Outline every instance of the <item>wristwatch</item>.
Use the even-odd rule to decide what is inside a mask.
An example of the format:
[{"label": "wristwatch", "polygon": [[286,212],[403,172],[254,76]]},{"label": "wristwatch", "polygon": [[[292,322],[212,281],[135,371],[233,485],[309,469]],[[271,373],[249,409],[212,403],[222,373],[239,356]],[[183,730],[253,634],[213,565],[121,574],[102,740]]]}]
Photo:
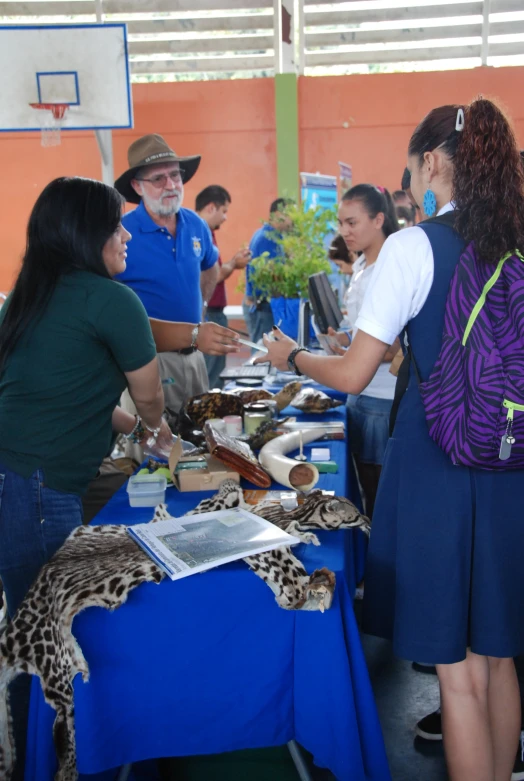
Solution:
[{"label": "wristwatch", "polygon": [[293,350],[288,356],[287,361],[288,367],[290,371],[295,373],[298,376],[303,376],[304,373],[299,370],[295,363],[296,357],[300,352],[311,352],[307,348],[303,347],[298,347]]},{"label": "wristwatch", "polygon": [[201,323],[199,323],[192,329],[191,336],[191,348],[197,349],[197,342]]}]

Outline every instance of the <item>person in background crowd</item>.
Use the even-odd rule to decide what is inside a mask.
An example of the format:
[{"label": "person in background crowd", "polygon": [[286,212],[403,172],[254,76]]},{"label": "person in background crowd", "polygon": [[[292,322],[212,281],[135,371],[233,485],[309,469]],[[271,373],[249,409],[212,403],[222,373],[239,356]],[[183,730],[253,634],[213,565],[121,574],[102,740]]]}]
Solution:
[{"label": "person in background crowd", "polygon": [[[213,244],[211,233],[206,223],[195,212],[182,207],[185,185],[198,170],[200,156],[178,157],[161,136],[153,134],[141,137],[130,146],[128,153],[129,169],[115,181],[115,187],[129,202],[138,204],[137,208],[124,216],[122,222],[134,237],[128,253],[127,269],[116,278],[138,294],[151,320],[172,321],[187,324],[180,327],[180,348],[159,352],[159,363],[168,417],[175,423],[178,413],[186,400],[209,389],[207,371],[202,353],[215,349],[227,352],[235,347],[237,334],[212,323],[201,324],[204,301],[210,300],[218,277],[218,250]],[[132,412],[133,404],[124,396],[123,403]]]},{"label": "person in background crowd", "polygon": [[[524,570],[522,566],[524,485],[524,470],[489,470],[456,465],[430,437],[417,376],[411,369],[409,384],[399,406],[378,493],[368,554],[363,630],[390,640],[398,657],[436,664],[441,694],[443,739],[450,781],[508,781],[522,772],[520,752],[514,761],[522,725],[518,683],[513,658],[524,653]],[[391,343],[406,329],[422,382],[427,380],[440,354],[449,287],[466,244],[472,242],[491,275],[506,252],[524,251],[524,175],[514,134],[503,112],[489,100],[477,99],[468,106],[446,105],[432,110],[415,129],[409,144],[408,159],[413,197],[440,217],[456,210],[454,218],[398,232],[385,243],[356,325],[358,332],[344,357],[312,356],[275,328],[273,340],[263,338],[269,354],[262,356],[279,370],[289,363],[321,384],[358,394],[374,375]],[[466,323],[471,308],[459,313]]]},{"label": "person in background crowd", "polygon": [[338,267],[341,273],[350,276],[353,274],[353,268],[358,256],[357,253],[350,252],[343,237],[339,233],[334,237],[330,246],[328,255],[330,260],[334,262]]},{"label": "person in background crowd", "polygon": [[[345,299],[346,317],[350,330],[354,330],[369,284],[372,280],[378,255],[387,238],[399,229],[392,200],[388,191],[370,184],[360,184],[345,193],[339,207],[339,231],[351,253],[362,253],[353,265],[353,273]],[[364,496],[366,513],[372,519],[375,499],[389,433],[389,423],[396,379],[389,371],[391,362],[400,347],[396,341],[388,350],[377,373],[369,385],[357,396],[349,395],[347,400],[349,436]],[[349,343],[347,333],[330,330],[330,335],[336,335],[341,345],[347,347]]]},{"label": "person in background crowd", "polygon": [[396,206],[396,215],[400,230],[402,229],[415,226],[416,214],[416,209],[412,206],[408,207],[402,206]]},{"label": "person in background crowd", "polygon": [[[48,184],[35,203],[28,222],[26,251],[15,287],[0,311],[0,532],[0,576],[5,592],[9,617],[13,616],[41,569],[82,521],[81,497],[109,449],[114,431],[144,439],[153,435],[163,447],[171,443],[171,432],[162,417],[164,402],[155,347],[147,315],[137,295],[112,279],[125,269],[127,243],[131,237],[121,223],[124,201],[117,191],[97,181],[79,178],[59,178]],[[30,677],[20,675],[11,687],[18,760],[14,778],[22,780]],[[126,386],[139,414],[138,419],[116,406]]]},{"label": "person in background crowd", "polygon": [[[230,261],[223,263],[219,255],[218,259],[219,267],[218,282],[214,292],[208,302],[206,313],[208,320],[222,326],[227,327],[228,323],[224,308],[227,304],[225,282],[235,270],[245,269],[252,255],[247,248],[241,248]],[[228,218],[228,213],[232,198],[226,189],[218,185],[209,185],[196,196],[195,208],[197,213],[207,224],[211,231],[213,243],[217,246],[215,233]],[[205,358],[208,374],[210,388],[220,388],[224,385],[220,375],[226,364],[226,355],[213,356],[206,354]]]},{"label": "person in background crowd", "polygon": [[[282,249],[275,239],[281,237],[282,233],[291,230],[292,226],[291,218],[284,212],[290,201],[280,197],[271,204],[269,219],[261,228],[256,231],[251,240],[249,247],[252,258],[258,258],[264,253],[268,253],[268,259],[280,258],[284,259]],[[271,329],[274,323],[270,303],[260,292],[254,289],[250,280],[252,269],[249,263],[246,269],[246,282],[244,304],[244,311],[251,341],[257,343],[264,333]]]}]

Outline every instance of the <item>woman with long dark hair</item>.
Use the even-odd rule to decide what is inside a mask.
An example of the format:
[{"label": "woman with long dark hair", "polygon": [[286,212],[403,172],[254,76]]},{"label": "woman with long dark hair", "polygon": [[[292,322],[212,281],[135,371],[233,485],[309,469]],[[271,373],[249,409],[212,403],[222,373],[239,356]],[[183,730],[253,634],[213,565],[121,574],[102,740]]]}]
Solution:
[{"label": "woman with long dark hair", "polygon": [[[369,184],[358,184],[343,195],[338,211],[339,231],[351,253],[361,253],[354,265],[350,284],[345,296],[346,318],[350,331],[354,330],[366,292],[373,277],[377,258],[388,237],[399,230],[394,204],[388,190]],[[394,396],[395,378],[389,371],[393,359],[399,348],[397,341],[392,345],[373,379],[360,395],[349,395],[347,401],[349,438],[363,493],[366,514],[372,518],[377,489],[389,433],[389,420]],[[336,336],[342,346],[349,346],[349,335],[345,332],[336,333],[330,328],[330,335]]]},{"label": "woman with long dark hair", "polygon": [[[376,504],[367,565],[364,630],[392,640],[395,653],[403,658],[436,664],[441,691],[443,739],[451,781],[510,781],[520,730],[520,701],[513,657],[524,652],[524,470],[490,470],[456,464],[430,437],[416,374],[412,368],[388,447]],[[407,154],[413,196],[429,216],[440,215],[438,219],[396,233],[386,241],[356,325],[358,333],[344,357],[318,357],[297,349],[295,343],[276,331],[276,341],[265,340],[269,360],[280,369],[288,363],[325,385],[356,394],[370,382],[394,338],[405,328],[422,381],[428,379],[440,353],[449,286],[466,244],[472,241],[479,263],[488,265],[481,277],[491,278],[504,255],[524,251],[524,177],[515,136],[504,114],[489,100],[478,99],[468,106],[445,105],[430,112],[413,133]],[[467,323],[472,311],[462,311],[463,301],[452,300]],[[524,278],[524,264],[511,267]],[[502,443],[511,449],[511,436]]]},{"label": "woman with long dark hair", "polygon": [[125,268],[126,243],[130,236],[120,223],[124,200],[114,189],[99,182],[80,178],[59,178],[48,184],[36,202],[28,223],[26,253],[14,288],[0,313],[0,576],[5,590],[9,615],[13,614],[42,566],[82,520],[81,496],[109,450],[113,431],[130,434],[137,420],[117,407],[122,390],[129,386],[142,421],[136,432],[145,431],[167,442],[169,430],[162,420],[163,394],[157,367],[156,351],[147,315],[135,293],[111,278]]}]

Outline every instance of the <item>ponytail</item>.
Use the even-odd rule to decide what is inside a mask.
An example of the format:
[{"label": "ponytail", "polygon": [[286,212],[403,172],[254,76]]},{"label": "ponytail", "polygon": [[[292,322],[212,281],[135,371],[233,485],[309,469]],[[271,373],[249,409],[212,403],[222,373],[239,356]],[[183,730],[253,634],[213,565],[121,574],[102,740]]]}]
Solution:
[{"label": "ponytail", "polygon": [[373,219],[380,213],[384,214],[384,221],[382,229],[386,239],[393,233],[398,231],[399,227],[395,207],[391,196],[387,189],[369,184],[359,184],[347,191],[342,197],[342,201],[348,201],[357,200],[361,202],[366,210],[370,218]]},{"label": "ponytail", "polygon": [[[507,118],[493,102],[479,98],[468,106],[448,105],[433,109],[416,128],[409,144],[408,155],[417,155],[421,163],[425,152],[441,148],[453,163],[452,196],[457,211],[456,228],[467,241],[474,241],[478,256],[486,261],[496,262],[508,251],[524,248],[524,170],[515,136]],[[460,121],[462,111],[465,121]]]},{"label": "ponytail", "polygon": [[474,241],[478,255],[485,260],[496,262],[508,251],[524,248],[524,171],[519,150],[514,133],[506,116],[492,101],[478,98],[466,108],[464,114],[464,128],[461,133],[454,162],[453,187],[453,197],[458,211],[457,230],[469,241]]}]

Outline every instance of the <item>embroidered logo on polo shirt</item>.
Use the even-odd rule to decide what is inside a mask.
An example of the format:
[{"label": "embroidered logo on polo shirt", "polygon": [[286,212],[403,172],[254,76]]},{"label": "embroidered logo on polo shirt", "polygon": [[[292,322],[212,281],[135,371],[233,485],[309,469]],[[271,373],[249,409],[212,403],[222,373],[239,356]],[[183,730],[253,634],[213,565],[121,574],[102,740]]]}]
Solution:
[{"label": "embroidered logo on polo shirt", "polygon": [[202,253],[202,249],[201,240],[200,238],[194,236],[192,239],[193,245],[193,250],[197,258],[200,258]]}]

